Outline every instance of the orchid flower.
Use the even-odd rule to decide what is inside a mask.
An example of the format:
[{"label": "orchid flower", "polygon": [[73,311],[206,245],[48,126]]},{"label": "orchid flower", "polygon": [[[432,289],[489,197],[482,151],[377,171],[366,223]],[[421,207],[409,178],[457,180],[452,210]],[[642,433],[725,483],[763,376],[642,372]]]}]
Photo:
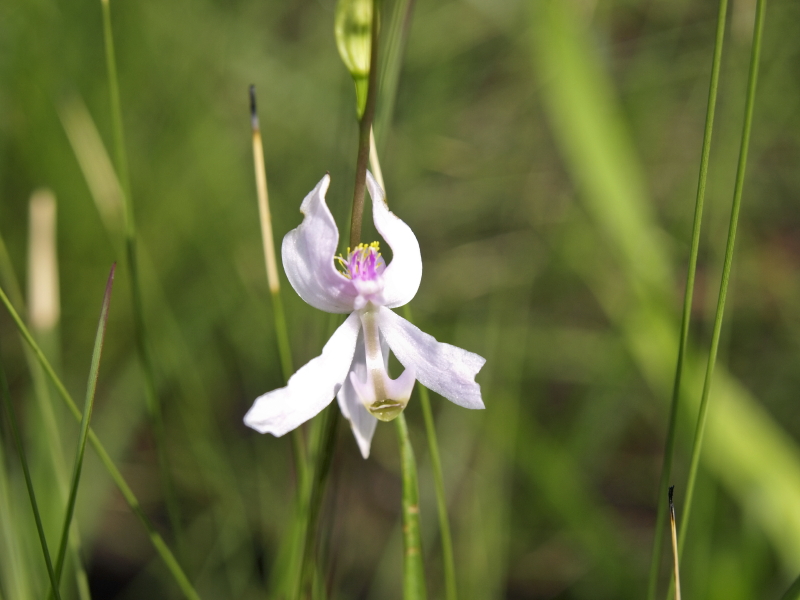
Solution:
[{"label": "orchid flower", "polygon": [[[288,278],[295,291],[309,304],[325,312],[350,314],[324,346],[321,354],[299,369],[288,381],[288,385],[259,396],[244,418],[245,424],[259,432],[282,436],[318,414],[336,397],[343,414],[349,421],[362,455],[367,459],[377,420],[390,421],[399,415],[408,403],[415,380],[458,405],[472,409],[484,409],[479,385],[474,378],[486,361],[476,354],[436,340],[390,310],[408,303],[415,295],[421,282],[422,266],[419,244],[412,230],[388,209],[382,189],[368,171],[367,186],[372,200],[374,225],[392,251],[393,259],[387,266],[376,242],[348,249],[347,256],[335,256],[339,238],[337,227],[325,200],[331,177],[326,174],[301,204],[302,223],[284,237],[282,248],[283,263]],[[405,369],[397,379],[391,379],[387,373],[390,350]]]}]

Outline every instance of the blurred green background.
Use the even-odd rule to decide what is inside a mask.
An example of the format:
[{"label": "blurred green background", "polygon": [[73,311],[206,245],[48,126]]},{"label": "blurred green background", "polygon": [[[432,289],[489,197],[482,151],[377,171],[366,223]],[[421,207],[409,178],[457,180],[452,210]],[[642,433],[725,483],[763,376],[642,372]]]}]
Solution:
[{"label": "blurred green background", "polygon": [[[424,263],[422,287],[412,304],[418,326],[440,339],[477,352],[489,360],[479,376],[487,411],[469,412],[434,397],[462,599],[642,598],[645,593],[707,97],[717,2],[680,0],[412,0],[406,49],[400,69],[384,79],[375,128],[391,207],[419,237]],[[332,1],[118,0],[111,5],[143,278],[146,317],[186,540],[181,560],[203,598],[263,598],[279,578],[272,566],[289,532],[294,485],[290,442],[251,432],[240,421],[256,396],[282,385],[257,218],[247,99],[248,84],[256,84],[276,239],[300,223],[299,202],[327,170],[333,176],[328,202],[344,232],[352,193],[357,137],[353,84],[335,49]],[[682,574],[686,598],[778,598],[800,570],[800,212],[796,209],[800,185],[800,3],[771,0],[767,12],[761,73],[734,268],[697,495]],[[112,261],[120,260],[93,423],[145,507],[171,541],[135,350],[128,274],[114,214],[116,195],[93,131],[109,150],[113,142],[99,1],[11,0],[0,4],[0,230],[23,291],[28,278],[28,199],[43,185],[57,196],[61,320],[41,341],[75,397],[82,399],[105,278]],[[346,425],[341,427],[320,538],[332,598],[393,600],[401,597],[400,479],[395,430],[379,425],[370,459],[364,462]],[[741,127],[755,0],[732,0],[730,6],[674,477],[678,519],[721,270]],[[89,449],[77,513],[94,598],[174,598],[179,594],[135,519]],[[47,581],[16,457],[4,424],[0,535],[0,592],[3,598],[42,598]],[[21,343],[5,310],[0,315],[1,357],[26,434],[49,531],[56,532],[61,514],[47,455],[58,442],[69,465],[79,427],[59,405],[57,443],[44,433]],[[406,410],[420,468],[425,559],[430,597],[443,594],[433,481],[418,402]],[[331,317],[304,304],[283,280],[295,365],[318,355],[332,326]],[[386,0],[384,31],[403,31],[394,20],[396,0]],[[666,551],[660,585],[666,593],[668,563]],[[2,287],[13,286],[5,268]]]}]

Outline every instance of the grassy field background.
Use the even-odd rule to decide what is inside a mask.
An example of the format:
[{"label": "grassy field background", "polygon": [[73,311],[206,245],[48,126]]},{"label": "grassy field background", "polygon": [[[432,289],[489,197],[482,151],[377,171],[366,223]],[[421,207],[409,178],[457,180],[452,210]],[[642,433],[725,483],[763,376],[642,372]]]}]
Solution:
[{"label": "grassy field background", "polygon": [[[646,588],[710,73],[717,2],[680,0],[416,0],[396,89],[389,73],[379,96],[376,132],[391,209],[410,225],[420,241],[424,263],[423,283],[411,307],[422,330],[488,358],[479,377],[487,410],[470,413],[434,396],[461,599],[643,598]],[[49,188],[56,196],[61,319],[36,335],[74,397],[83,398],[105,278],[113,261],[120,261],[92,424],[204,598],[276,598],[277,566],[293,510],[294,480],[290,440],[258,435],[241,423],[255,396],[283,385],[262,254],[252,167],[247,89],[256,84],[276,239],[300,224],[299,203],[327,170],[333,179],[327,199],[342,232],[347,229],[357,142],[353,84],[335,49],[332,0],[111,2],[121,97],[141,264],[145,314],[183,530],[179,546],[168,522],[134,341],[134,324],[115,180],[105,153],[113,152],[100,2],[10,1],[0,4],[0,233],[7,249],[0,274],[4,291],[29,283],[29,200],[36,189]],[[735,260],[700,476],[682,571],[685,598],[778,599],[800,571],[800,168],[800,4],[787,0],[770,0]],[[401,597],[400,478],[395,428],[380,425],[369,461],[363,460],[346,425],[340,429],[321,533],[322,570],[335,598],[389,600]],[[734,0],[730,4],[674,475],[678,520],[720,277],[741,129],[755,0]],[[173,598],[180,594],[99,462],[89,449],[76,514],[94,599]],[[70,465],[79,426],[56,404],[54,440],[40,406],[57,398],[28,363],[11,319],[1,312],[0,353],[25,439],[52,547],[63,515],[53,456]],[[0,481],[0,595],[7,600],[45,597],[47,579],[19,467],[4,419]],[[419,462],[424,553],[430,597],[442,597],[442,573],[433,483],[419,404],[413,398],[406,412]],[[283,278],[283,294],[296,366],[318,355],[336,321],[303,303]],[[386,32],[398,1],[386,0]],[[666,594],[668,563],[666,552],[660,584]]]}]

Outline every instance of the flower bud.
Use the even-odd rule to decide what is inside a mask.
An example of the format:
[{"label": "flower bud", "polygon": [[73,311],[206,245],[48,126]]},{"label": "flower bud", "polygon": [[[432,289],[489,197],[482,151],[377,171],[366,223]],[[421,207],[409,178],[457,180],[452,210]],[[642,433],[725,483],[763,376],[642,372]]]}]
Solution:
[{"label": "flower bud", "polygon": [[361,118],[365,109],[370,65],[372,30],[373,0],[338,0],[335,17],[335,35],[338,49],[343,62],[353,77],[356,87],[358,117]]}]

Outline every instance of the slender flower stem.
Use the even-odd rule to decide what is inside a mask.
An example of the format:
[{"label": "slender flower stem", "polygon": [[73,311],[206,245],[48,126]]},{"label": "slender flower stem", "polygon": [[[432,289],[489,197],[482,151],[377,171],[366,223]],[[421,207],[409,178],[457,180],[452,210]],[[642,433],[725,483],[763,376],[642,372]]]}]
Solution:
[{"label": "slender flower stem", "polygon": [[7,381],[4,370],[0,364],[0,392],[9,420],[14,441],[22,467],[29,498],[35,521],[48,574],[51,584],[56,591],[56,600],[60,600],[60,595],[57,588],[56,579],[39,510],[24,448],[20,435]]},{"label": "slender flower stem", "polygon": [[101,310],[92,357],[78,443],[73,469],[72,479],[60,541],[55,568],[55,587],[59,586],[61,579],[62,572],[76,500],[93,407],[107,323],[116,264],[113,264],[108,279]]},{"label": "slender flower stem", "polygon": [[708,401],[719,344],[728,286],[729,282],[746,168],[757,82],[765,12],[766,8],[766,0],[758,0],[755,20],[743,127],[731,214],[723,269],[708,361],[693,444],[682,525],[680,531],[680,553],[685,543],[695,483],[699,466],[699,462],[708,410]]},{"label": "slender flower stem", "polygon": [[674,486],[669,486],[669,511],[672,543],[673,559],[673,572],[675,591],[675,600],[681,600],[681,591],[679,571],[679,554],[677,536],[675,510],[673,500],[673,494]]},{"label": "slender flower stem", "polygon": [[677,360],[663,461],[659,485],[657,514],[648,588],[648,600],[655,598],[661,554],[666,507],[667,489],[670,481],[683,372],[691,315],[705,193],[713,126],[719,81],[728,0],[720,0],[719,6],[706,116],[694,215],[692,230],[692,237],[683,306]]},{"label": "slender flower stem", "polygon": [[131,287],[136,347],[144,378],[147,409],[153,432],[167,511],[173,533],[179,548],[182,544],[179,507],[172,480],[167,456],[163,420],[156,390],[153,363],[146,337],[143,305],[137,258],[137,244],[132,196],[127,156],[125,146],[121,106],[112,29],[109,0],[101,0],[106,60],[109,87],[116,165],[123,192],[125,208],[125,219],[126,256],[131,279]]},{"label": "slender flower stem", "polygon": [[419,496],[417,472],[415,459],[404,414],[400,413],[396,420],[400,453],[403,489],[402,500],[404,556],[404,587],[403,596],[404,600],[424,600],[426,596],[425,576],[421,546],[421,541],[419,515]]},{"label": "slender flower stem", "polygon": [[365,111],[359,122],[359,141],[356,168],[354,192],[351,220],[350,239],[350,247],[354,248],[360,243],[365,192],[366,188],[366,173],[370,152],[370,136],[375,112],[375,108],[378,91],[378,57],[379,35],[379,16],[380,0],[373,0],[370,55],[370,67]]},{"label": "slender flower stem", "polygon": [[[156,551],[188,600],[199,600],[200,598],[180,566],[174,555],[143,510],[138,500],[95,433],[90,426],[88,440],[128,505],[143,525]],[[64,385],[58,377],[52,366],[12,305],[4,290],[0,286],[0,301],[6,308],[21,335],[30,348],[66,405],[78,422],[82,421],[82,414]]]}]

